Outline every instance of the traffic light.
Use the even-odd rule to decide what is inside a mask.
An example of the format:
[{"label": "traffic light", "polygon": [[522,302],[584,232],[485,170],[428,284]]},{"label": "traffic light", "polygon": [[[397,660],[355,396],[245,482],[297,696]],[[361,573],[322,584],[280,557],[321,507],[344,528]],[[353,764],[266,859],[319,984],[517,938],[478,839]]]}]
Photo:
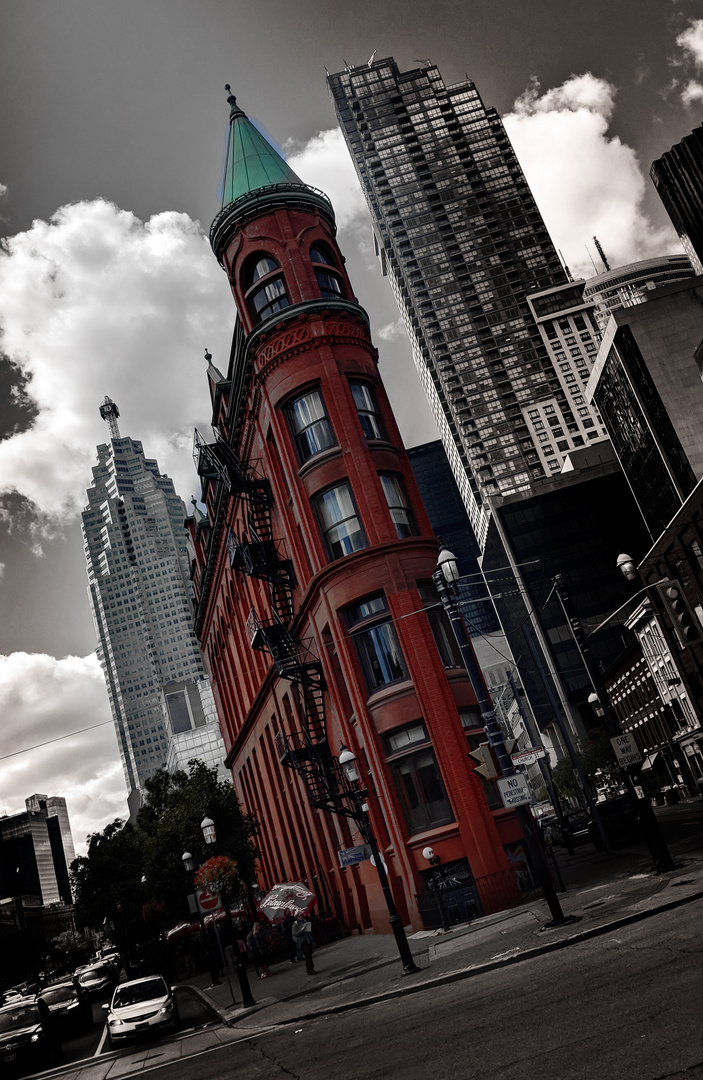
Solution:
[{"label": "traffic light", "polygon": [[681,647],[685,647],[703,641],[703,628],[685,596],[682,585],[675,579],[657,583],[657,589]]},{"label": "traffic light", "polygon": [[491,748],[487,741],[479,745],[476,749],[469,752],[469,756],[479,763],[474,766],[474,771],[485,779],[493,780],[498,778],[499,770]]}]

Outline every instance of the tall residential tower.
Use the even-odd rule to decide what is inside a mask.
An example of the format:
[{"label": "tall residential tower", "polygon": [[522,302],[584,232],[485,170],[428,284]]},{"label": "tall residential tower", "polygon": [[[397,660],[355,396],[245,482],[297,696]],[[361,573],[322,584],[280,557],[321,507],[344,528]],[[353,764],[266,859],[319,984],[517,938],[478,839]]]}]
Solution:
[{"label": "tall residential tower", "polygon": [[[646,550],[645,528],[610,449],[604,424],[583,394],[598,350],[599,334],[593,303],[584,298],[585,281],[573,281],[560,261],[497,112],[485,106],[472,81],[446,86],[434,64],[401,73],[394,59],[383,59],[328,76],[337,114],[371,212],[382,271],[388,276],[409,336],[414,358],[482,553],[482,565],[502,626],[540,726],[558,747],[560,734],[553,725],[562,713],[581,740],[594,717],[586,701],[591,688],[562,611],[550,597],[552,575],[566,574],[578,592],[580,617],[595,625],[623,600],[623,587],[612,570],[618,550]],[[599,661],[607,665],[621,646],[606,629],[593,645]]]},{"label": "tall residential tower", "polygon": [[[328,76],[338,117],[373,216],[378,251],[404,319],[416,364],[479,543],[483,546],[487,529],[486,499],[528,490],[535,480],[556,471],[569,450],[605,433],[583,401],[568,382],[526,301],[527,294],[565,285],[569,282],[497,112],[485,106],[473,82],[447,87],[434,65],[401,73],[393,59],[385,59]],[[553,417],[564,447],[547,456],[530,419],[536,407]],[[596,329],[587,313],[584,331]]]}]

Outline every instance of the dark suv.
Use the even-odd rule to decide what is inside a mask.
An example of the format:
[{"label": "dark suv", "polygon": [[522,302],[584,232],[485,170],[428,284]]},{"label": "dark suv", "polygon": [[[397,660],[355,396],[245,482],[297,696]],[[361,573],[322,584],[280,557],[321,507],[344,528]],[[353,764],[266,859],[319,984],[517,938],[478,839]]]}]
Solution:
[{"label": "dark suv", "polygon": [[[628,796],[624,795],[603,801],[596,804],[596,809],[600,817],[609,840],[613,848],[623,847],[632,842],[641,839],[642,834],[637,816]],[[591,821],[589,825],[589,835],[595,847],[600,850],[603,846],[600,833],[595,823]]]},{"label": "dark suv", "polygon": [[61,1056],[61,1045],[56,1025],[52,1018],[47,1005],[40,1000],[32,998],[26,998],[0,1008],[0,1062],[3,1073],[28,1067],[33,1071],[59,1063]]}]

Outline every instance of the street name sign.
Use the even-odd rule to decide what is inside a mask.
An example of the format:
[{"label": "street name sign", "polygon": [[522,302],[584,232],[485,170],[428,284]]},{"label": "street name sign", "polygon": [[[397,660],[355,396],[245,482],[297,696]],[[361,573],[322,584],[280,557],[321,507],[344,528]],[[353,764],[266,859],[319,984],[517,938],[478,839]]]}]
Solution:
[{"label": "street name sign", "polygon": [[370,858],[370,849],[368,845],[363,844],[345,849],[338,850],[338,854],[339,864],[341,868],[358,864]]},{"label": "street name sign", "polygon": [[529,765],[546,756],[546,751],[541,747],[527,747],[522,750],[512,754],[511,759],[514,766],[525,765]]},{"label": "street name sign", "polygon": [[642,763],[642,755],[632,736],[628,734],[621,734],[610,739],[612,745],[618,761],[618,765],[622,767]]},{"label": "street name sign", "polygon": [[511,809],[520,805],[532,803],[532,796],[526,779],[522,776],[518,775],[498,778],[497,784],[504,805],[506,809]]}]

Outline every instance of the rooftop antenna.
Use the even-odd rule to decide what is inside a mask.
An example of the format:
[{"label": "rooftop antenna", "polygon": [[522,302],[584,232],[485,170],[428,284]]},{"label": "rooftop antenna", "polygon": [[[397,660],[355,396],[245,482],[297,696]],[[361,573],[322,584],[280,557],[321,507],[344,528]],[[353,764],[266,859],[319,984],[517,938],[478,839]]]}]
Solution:
[{"label": "rooftop antenna", "polygon": [[108,423],[111,439],[120,439],[121,437],[117,420],[120,415],[117,405],[106,395],[99,407],[99,411],[102,419]]},{"label": "rooftop antenna", "polygon": [[566,275],[569,282],[573,282],[573,277],[568,266],[565,261],[561,249],[558,252],[564,270]]},{"label": "rooftop antenna", "polygon": [[377,51],[375,48],[371,56],[368,61],[367,66],[371,67],[374,61]]},{"label": "rooftop antenna", "polygon": [[598,271],[589,249],[588,248],[587,244],[584,245],[587,251],[590,260],[593,266],[594,272],[597,276],[598,275]]},{"label": "rooftop antenna", "polygon": [[593,236],[593,241],[600,257],[605,267],[606,271],[610,271],[611,269],[601,245],[598,240],[596,236]]}]

